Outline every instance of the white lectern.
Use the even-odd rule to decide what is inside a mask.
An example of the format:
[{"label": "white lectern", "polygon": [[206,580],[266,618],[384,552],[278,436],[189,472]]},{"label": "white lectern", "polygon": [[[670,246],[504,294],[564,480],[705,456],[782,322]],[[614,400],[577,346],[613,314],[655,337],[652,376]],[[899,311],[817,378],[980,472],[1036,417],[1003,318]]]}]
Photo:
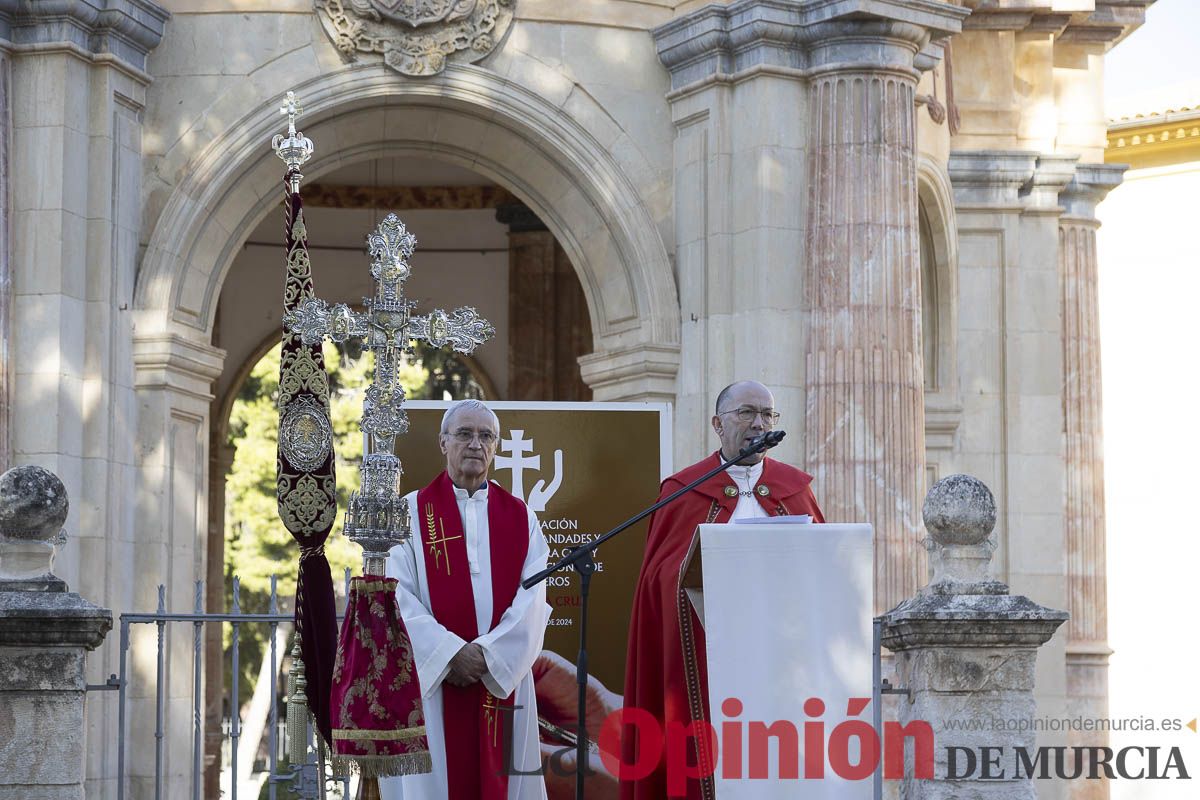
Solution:
[{"label": "white lectern", "polygon": [[[829,765],[828,748],[832,730],[847,718],[847,700],[872,697],[873,535],[869,524],[776,524],[706,524],[699,527],[699,553],[694,548],[683,579],[705,627],[711,722],[722,739],[722,722],[741,721],[742,778],[724,775],[718,755],[715,781],[717,800],[761,800],[803,797],[807,800],[870,800],[873,781],[840,778]],[[779,739],[769,739],[767,778],[750,778],[751,722],[773,723],[778,720],[790,721],[798,733],[799,779],[780,778]],[[805,721],[823,721],[824,779],[805,779]],[[821,698],[826,710],[818,719],[804,713],[807,698]],[[726,717],[721,710],[726,697],[740,700],[744,710],[736,717]],[[859,762],[857,739],[849,748],[850,763]],[[871,723],[873,710],[868,705],[856,719]]]}]

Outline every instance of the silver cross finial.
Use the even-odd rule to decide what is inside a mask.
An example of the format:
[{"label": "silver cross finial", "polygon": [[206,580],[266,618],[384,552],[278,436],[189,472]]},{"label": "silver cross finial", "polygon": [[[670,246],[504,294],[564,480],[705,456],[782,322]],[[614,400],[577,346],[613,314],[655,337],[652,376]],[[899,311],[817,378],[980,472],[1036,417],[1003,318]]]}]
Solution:
[{"label": "silver cross finial", "polygon": [[302,106],[297,99],[294,91],[288,91],[284,105],[279,109],[280,113],[288,116],[288,132],[290,138],[296,136],[295,119],[303,110]]}]

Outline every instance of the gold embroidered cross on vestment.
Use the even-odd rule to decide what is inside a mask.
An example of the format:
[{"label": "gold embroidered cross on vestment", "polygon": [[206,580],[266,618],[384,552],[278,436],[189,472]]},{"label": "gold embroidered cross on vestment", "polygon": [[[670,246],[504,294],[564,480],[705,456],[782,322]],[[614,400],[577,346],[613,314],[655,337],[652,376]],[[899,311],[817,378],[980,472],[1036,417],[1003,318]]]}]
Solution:
[{"label": "gold embroidered cross on vestment", "polygon": [[425,518],[428,535],[427,544],[430,554],[434,556],[435,563],[440,569],[442,556],[445,556],[447,576],[451,575],[451,567],[448,550],[445,546],[448,541],[464,538],[461,536],[446,537],[444,530],[444,524],[441,519],[437,517],[437,522],[440,526],[441,537],[438,539],[438,525],[435,525],[435,514],[431,503],[425,503]]}]

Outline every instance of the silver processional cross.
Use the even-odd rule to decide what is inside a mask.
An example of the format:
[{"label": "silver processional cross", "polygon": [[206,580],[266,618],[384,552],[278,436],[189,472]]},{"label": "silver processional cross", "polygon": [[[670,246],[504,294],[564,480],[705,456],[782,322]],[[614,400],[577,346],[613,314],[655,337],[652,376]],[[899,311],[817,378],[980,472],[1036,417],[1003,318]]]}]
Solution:
[{"label": "silver processional cross", "polygon": [[393,453],[395,437],[408,431],[409,423],[404,407],[405,392],[396,375],[402,354],[413,354],[413,341],[424,341],[436,348],[449,346],[456,352],[467,354],[496,334],[493,326],[471,307],[461,307],[449,313],[437,308],[423,317],[411,314],[417,302],[406,299],[403,286],[411,274],[410,260],[417,241],[395,214],[390,213],[367,238],[375,295],[364,299],[365,310],[357,313],[344,304],[330,305],[313,297],[283,316],[286,329],[299,334],[305,344],[315,344],[327,338],[339,344],[350,338],[360,339],[375,355],[374,376],[365,396],[361,424],[364,440],[360,490],[352,495],[346,515],[345,534],[364,548],[364,574],[381,575],[388,550],[411,536],[407,504],[399,494],[400,460]]}]

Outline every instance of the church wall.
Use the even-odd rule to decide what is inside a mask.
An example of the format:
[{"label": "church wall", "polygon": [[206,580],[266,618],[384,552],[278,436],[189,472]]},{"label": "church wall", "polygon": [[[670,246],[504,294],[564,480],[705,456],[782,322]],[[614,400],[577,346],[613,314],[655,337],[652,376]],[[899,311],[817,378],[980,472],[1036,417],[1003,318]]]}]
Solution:
[{"label": "church wall", "polygon": [[[352,122],[342,110],[323,127],[310,113],[307,132],[318,140],[318,155],[307,171],[311,180],[347,159],[386,154],[392,141],[405,153],[457,161],[511,188],[548,222],[578,271],[589,301],[597,352],[584,374],[597,398],[663,398],[673,386],[678,334],[678,309],[667,259],[670,195],[666,157],[654,150],[669,147],[670,133],[663,115],[644,113],[662,103],[664,86],[646,78],[662,73],[645,32],[542,24],[517,20],[500,48],[477,67],[451,68],[441,77],[416,80],[382,69],[385,78],[353,105],[364,115],[374,103],[387,115]],[[172,57],[166,47],[154,65],[157,116],[150,123],[154,166],[146,171],[143,235],[154,275],[143,281],[140,305],[174,304],[173,321],[199,333],[210,326],[222,272],[232,260],[229,243],[246,234],[246,203],[229,194],[198,202],[195,195],[206,190],[196,172],[210,173],[219,154],[209,147],[216,137],[267,116],[284,88],[309,81],[348,82],[371,62],[343,65],[315,18],[302,15],[176,13],[166,38],[184,51]],[[546,131],[547,142],[513,141],[509,132],[492,132],[491,93],[497,88],[516,97],[532,91],[587,147],[602,148],[608,162],[602,170],[590,162],[554,165],[557,133]],[[173,221],[194,201],[211,207],[207,233],[190,244],[158,222],[164,208],[171,208]],[[242,177],[255,183],[251,225],[265,213],[272,158],[254,141],[241,151],[257,161]],[[218,44],[246,55],[213,69],[193,66],[187,51],[205,52]],[[446,98],[479,79],[496,86],[471,95],[461,115],[442,110],[455,102]],[[170,253],[183,246],[188,275],[168,278]],[[589,180],[598,184],[615,179],[622,184],[601,189],[604,199],[573,190]],[[173,99],[190,91],[218,100],[209,104]],[[392,104],[381,91],[392,81],[405,99]],[[352,96],[363,84],[346,84],[345,96]],[[567,174],[586,165],[593,173],[582,176]],[[247,36],[256,39],[241,48],[232,45]],[[539,125],[533,113],[522,124]],[[287,52],[273,61],[268,53]]]},{"label": "church wall", "polygon": [[[769,385],[785,418],[781,425],[791,433],[776,456],[794,464],[802,462],[804,390],[803,353],[807,316],[803,309],[803,234],[806,195],[804,191],[806,90],[795,78],[764,76],[729,87],[708,87],[672,103],[678,131],[675,147],[676,258],[683,323],[683,349],[676,408],[677,464],[689,464],[717,447],[709,425],[717,392],[734,379],[753,378]],[[750,117],[762,124],[744,127],[737,122]]]},{"label": "church wall", "polygon": [[[267,149],[268,134],[281,128],[273,107],[288,88],[317,87],[328,109],[311,117],[319,154],[310,177],[396,148],[477,168],[520,194],[561,238],[588,296],[598,354],[582,365],[597,399],[644,398],[676,400],[676,465],[688,463],[716,446],[706,426],[717,389],[734,377],[756,377],[774,387],[790,433],[780,458],[802,463],[808,318],[803,298],[809,98],[805,77],[785,71],[674,94],[649,30],[708,3],[658,0],[575,3],[523,0],[507,38],[481,63],[422,80],[342,62],[305,0],[174,0],[161,44],[140,70],[61,49],[12,56],[11,158],[13,450],[15,462],[44,464],[62,476],[72,496],[71,540],[58,565],[73,589],[119,613],[155,607],[154,584],[167,581],[174,610],[191,606],[191,581],[204,574],[211,393],[225,356],[210,344],[218,297],[241,240],[276,210],[280,165]],[[916,107],[919,193],[934,214],[950,293],[943,302],[953,375],[926,404],[926,444],[936,473],[970,472],[990,484],[1001,507],[996,561],[1002,576],[1043,604],[1064,608],[1060,323],[1056,309],[1057,193],[1069,176],[1057,153],[1100,161],[1100,44],[996,28],[967,30],[953,39],[954,87],[962,127],[953,138],[926,105]],[[112,786],[111,699],[90,697],[90,775],[97,797]],[[1064,707],[1063,646],[1055,644],[1039,659],[1039,700],[1048,711]],[[173,654],[172,725],[186,730],[189,669]],[[915,91],[948,105],[944,63],[922,77]],[[143,725],[154,705],[145,680],[132,688],[134,724]],[[115,639],[92,660],[91,683],[115,671]],[[504,139],[494,121],[524,103],[528,130],[505,116]],[[132,763],[143,790],[153,765],[142,752]],[[168,753],[174,781],[191,765]],[[255,338],[222,322],[223,337]],[[133,667],[144,677],[154,666],[142,658]]]},{"label": "church wall", "polygon": [[11,127],[10,104],[11,92],[10,75],[11,63],[6,50],[0,46],[0,469],[7,470],[11,465],[11,408],[12,398],[10,349],[12,336],[11,302],[12,284],[10,206],[10,141]]},{"label": "church wall", "polygon": [[[62,477],[72,499],[67,542],[55,569],[79,594],[115,608],[128,609],[134,602],[129,566],[135,562],[135,496],[123,488],[136,485],[136,424],[130,311],[136,266],[141,164],[140,120],[145,81],[136,70],[97,65],[77,52],[22,53],[12,61],[13,284],[11,369],[15,387],[12,440],[14,461],[44,465]],[[115,698],[99,694],[89,698],[89,780],[110,774],[115,760]],[[117,666],[117,642],[114,637],[88,661],[89,682],[102,682]]]},{"label": "church wall", "polygon": [[[673,247],[671,157],[673,129],[665,96],[669,89],[669,77],[658,60],[652,37],[644,30],[586,24],[556,24],[518,20],[505,43],[480,64],[536,92],[546,92],[544,68],[549,67],[557,76],[553,90],[562,93],[561,109],[598,137],[613,137],[607,146],[657,225],[658,234],[669,252]],[[596,104],[606,118],[603,129],[590,118],[596,113],[579,101],[585,97]]]},{"label": "church wall", "polygon": [[1020,114],[1013,86],[1016,72],[1015,53],[1015,32],[1007,30],[965,30],[954,38],[952,45],[959,67],[954,76],[955,100],[961,116],[961,126],[952,144],[954,150],[1007,150],[1016,148]]},{"label": "church wall", "polygon": [[[959,237],[958,364],[963,409],[954,469],[981,477],[994,491],[998,506],[995,569],[1013,589],[1053,608],[1067,608],[1063,529],[1061,312],[1057,252],[1058,194],[1072,177],[1076,156],[1055,156],[1058,118],[1053,75],[1053,37],[1039,31],[969,30],[955,40],[955,100],[961,104],[962,126],[951,142],[950,173],[955,190]],[[1036,692],[1039,714],[1061,717],[1066,707],[1064,632],[1060,631],[1039,655]],[[1039,787],[1039,797],[1065,797],[1066,788],[1056,784]],[[1040,734],[1039,745],[1067,744],[1063,734]]]},{"label": "church wall", "polygon": [[[928,223],[928,252],[932,258],[931,281],[922,280],[922,328],[923,346],[931,349],[933,364],[925,370],[924,381],[926,475],[925,486],[931,486],[940,478],[955,472],[955,454],[963,418],[962,388],[958,370],[959,312],[959,238],[952,186],[944,163],[922,154],[918,162],[918,199]],[[929,309],[932,318],[925,317],[925,309]]]},{"label": "church wall", "polygon": [[[1057,608],[1067,607],[1064,575],[1061,320],[1057,251],[1058,195],[1073,173],[1073,157],[1058,159],[1029,152],[1011,151],[996,153],[965,152],[952,155],[951,172],[958,198],[960,307],[959,374],[963,389],[963,417],[957,461],[962,471],[983,477],[995,491],[1000,512],[996,533],[998,574],[1017,591]],[[1063,635],[1058,635],[1039,658],[1038,707],[1050,716],[1062,710],[1064,690],[1062,663]]]},{"label": "church wall", "polygon": [[937,318],[933,321],[922,319],[922,334],[926,337],[936,332],[934,375],[926,374],[924,399],[926,466],[924,486],[929,487],[940,478],[952,473],[956,435],[962,420],[962,408],[957,370],[957,296],[958,242],[953,195],[947,168],[950,151],[952,118],[957,109],[951,105],[948,78],[952,67],[954,37],[946,51],[947,55],[920,77],[916,96],[925,100],[916,110],[917,190],[919,201],[930,225],[931,249],[934,260],[935,285],[931,288],[922,283],[922,295],[932,289],[935,296],[927,307],[932,309]]},{"label": "church wall", "polygon": [[1055,152],[1060,110],[1055,96],[1054,81],[1055,36],[1048,32],[1028,31],[1016,34],[1013,49],[1013,96],[1019,114],[1016,131],[1016,148],[1044,152]]}]

